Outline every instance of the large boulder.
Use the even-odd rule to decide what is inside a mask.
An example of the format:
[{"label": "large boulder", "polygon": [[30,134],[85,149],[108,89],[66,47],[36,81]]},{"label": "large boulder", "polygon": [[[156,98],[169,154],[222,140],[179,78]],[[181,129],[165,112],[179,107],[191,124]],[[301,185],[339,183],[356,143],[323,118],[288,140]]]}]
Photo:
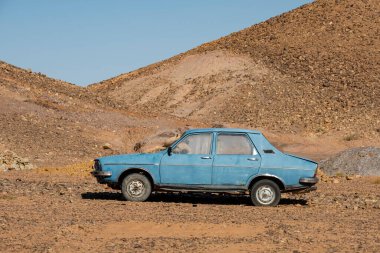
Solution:
[{"label": "large boulder", "polygon": [[171,129],[157,133],[154,135],[150,136],[143,140],[135,144],[134,149],[136,152],[145,153],[151,153],[159,151],[164,149],[168,147],[183,134],[183,132],[187,130],[187,128],[179,128],[177,129]]},{"label": "large boulder", "polygon": [[380,176],[380,147],[360,147],[346,150],[340,153],[335,156],[320,162],[320,169],[328,175],[333,176],[338,174],[347,175],[352,175],[375,176]]}]

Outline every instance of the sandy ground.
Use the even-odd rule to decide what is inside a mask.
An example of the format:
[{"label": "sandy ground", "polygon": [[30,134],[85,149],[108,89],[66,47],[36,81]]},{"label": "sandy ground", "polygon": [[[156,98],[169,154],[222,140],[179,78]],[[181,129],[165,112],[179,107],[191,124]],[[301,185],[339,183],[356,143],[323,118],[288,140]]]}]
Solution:
[{"label": "sandy ground", "polygon": [[96,183],[94,179],[84,174],[71,175],[49,171],[14,172],[0,173],[0,252],[202,252],[206,251],[223,252],[380,252],[380,179],[364,177],[347,180],[343,178],[329,179],[325,182],[320,182],[318,191],[300,195],[284,195],[278,207],[263,208],[251,206],[248,197],[234,196],[175,194],[155,194],[145,203],[123,202],[121,194]]}]

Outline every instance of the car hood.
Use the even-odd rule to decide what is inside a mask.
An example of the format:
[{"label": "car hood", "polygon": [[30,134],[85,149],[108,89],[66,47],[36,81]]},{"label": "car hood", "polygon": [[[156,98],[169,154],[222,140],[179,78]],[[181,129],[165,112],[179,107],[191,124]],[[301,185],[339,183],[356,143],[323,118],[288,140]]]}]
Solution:
[{"label": "car hood", "polygon": [[98,158],[97,160],[99,160],[101,164],[106,165],[130,164],[142,165],[149,164],[158,164],[161,158],[164,153],[164,151],[160,151],[162,152],[155,153],[151,153],[147,154],[143,153],[129,154],[115,155]]}]

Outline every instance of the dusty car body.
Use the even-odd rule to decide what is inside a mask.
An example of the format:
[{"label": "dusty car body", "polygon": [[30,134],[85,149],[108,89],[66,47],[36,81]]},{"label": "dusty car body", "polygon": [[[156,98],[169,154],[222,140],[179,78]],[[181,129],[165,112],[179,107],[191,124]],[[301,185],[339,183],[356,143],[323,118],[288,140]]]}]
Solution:
[{"label": "dusty car body", "polygon": [[317,163],[311,160],[283,153],[270,144],[261,132],[253,130],[221,128],[213,128],[209,129],[195,129],[187,131],[167,149],[153,154],[130,154],[109,156],[95,159],[94,171],[92,173],[97,179],[99,183],[103,183],[115,188],[121,189],[125,199],[132,201],[145,201],[150,195],[152,191],[167,191],[230,192],[246,194],[250,194],[252,203],[259,206],[271,206],[279,204],[281,192],[308,190],[314,190],[318,181],[316,177]]}]

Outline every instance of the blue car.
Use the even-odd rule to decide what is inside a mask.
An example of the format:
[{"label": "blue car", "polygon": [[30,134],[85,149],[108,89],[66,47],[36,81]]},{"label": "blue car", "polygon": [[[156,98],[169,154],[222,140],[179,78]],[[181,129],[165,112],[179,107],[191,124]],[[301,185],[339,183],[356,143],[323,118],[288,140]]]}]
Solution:
[{"label": "blue car", "polygon": [[130,154],[109,156],[95,159],[93,174],[99,183],[106,184],[113,188],[121,190],[126,200],[133,201],[146,201],[153,191],[202,192],[216,192],[249,194],[253,204],[257,206],[275,206],[280,202],[281,192],[312,190],[316,189],[315,185],[318,181],[316,174],[318,164],[311,160],[283,153],[270,144],[261,132],[252,130],[221,128],[212,128],[210,129],[194,129],[186,131],[181,137],[165,150],[150,154]]}]

